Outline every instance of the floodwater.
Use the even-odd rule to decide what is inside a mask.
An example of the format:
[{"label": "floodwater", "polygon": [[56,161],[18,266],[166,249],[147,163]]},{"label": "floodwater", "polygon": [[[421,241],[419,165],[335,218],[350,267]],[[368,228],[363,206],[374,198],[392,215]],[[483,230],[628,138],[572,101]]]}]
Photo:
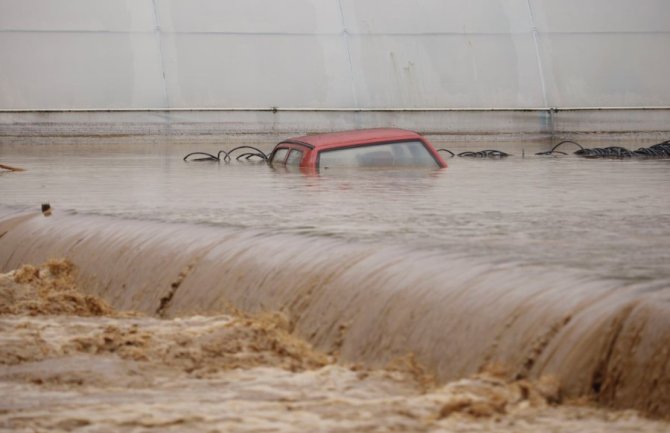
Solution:
[{"label": "floodwater", "polygon": [[0,431],[25,432],[57,431],[106,432],[126,431],[225,432],[383,431],[412,432],[464,431],[471,432],[666,432],[667,422],[647,420],[634,411],[610,411],[598,408],[586,400],[562,401],[560,384],[548,377],[532,382],[524,380],[506,381],[493,370],[439,386],[411,359],[400,359],[383,369],[336,365],[333,356],[320,353],[289,333],[282,316],[253,317],[236,312],[213,316],[196,316],[167,320],[115,311],[100,299],[82,294],[75,285],[72,264],[53,260],[39,268],[27,266],[0,276],[0,389],[4,397],[0,403]]},{"label": "floodwater", "polygon": [[[670,160],[586,160],[575,157],[537,157],[542,146],[505,146],[515,156],[506,160],[449,159],[447,170],[331,170],[319,173],[279,170],[255,163],[185,163],[180,159],[192,150],[214,152],[234,146],[163,143],[155,139],[135,144],[112,144],[100,139],[74,144],[1,144],[0,162],[25,168],[25,172],[0,174],[0,244],[0,271],[7,272],[52,258],[67,257],[79,269],[52,265],[34,275],[25,270],[0,277],[1,389],[6,398],[0,405],[0,428],[10,431],[306,431],[669,431],[668,422],[647,420],[637,413],[665,417],[670,410],[670,202],[664,192],[670,183]],[[55,212],[48,219],[36,213],[41,203],[50,202]],[[67,281],[45,282],[54,271]],[[472,149],[497,147],[489,143]]]},{"label": "floodwater", "polygon": [[2,176],[2,205],[38,208],[41,203],[50,202],[55,209],[141,219],[204,224],[361,241],[397,243],[486,259],[585,270],[588,275],[634,281],[670,279],[670,200],[664,192],[670,183],[670,160],[588,160],[575,157],[538,157],[531,154],[544,148],[532,146],[525,150],[526,158],[521,159],[521,146],[504,149],[516,155],[506,160],[449,159],[449,169],[436,171],[332,170],[315,176],[270,169],[265,164],[182,162],[181,157],[194,150],[212,152],[235,145],[179,145],[144,144],[119,146],[93,142],[89,144],[28,146],[24,144],[0,147],[0,159],[29,171]]}]

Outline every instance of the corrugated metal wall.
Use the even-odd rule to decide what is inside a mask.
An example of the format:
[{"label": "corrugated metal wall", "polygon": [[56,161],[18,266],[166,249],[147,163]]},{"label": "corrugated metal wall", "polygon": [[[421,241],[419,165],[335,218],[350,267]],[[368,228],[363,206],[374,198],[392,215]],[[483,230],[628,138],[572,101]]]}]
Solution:
[{"label": "corrugated metal wall", "polygon": [[276,107],[334,108],[629,107],[670,105],[670,0],[181,0],[0,0],[0,109],[137,108],[243,108]]}]

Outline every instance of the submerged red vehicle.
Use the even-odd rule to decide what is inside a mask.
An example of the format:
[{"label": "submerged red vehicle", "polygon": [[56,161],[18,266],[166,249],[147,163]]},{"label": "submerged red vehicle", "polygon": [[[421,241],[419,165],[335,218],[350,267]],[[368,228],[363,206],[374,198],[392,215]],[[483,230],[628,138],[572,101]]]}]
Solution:
[{"label": "submerged red vehicle", "polygon": [[447,164],[428,140],[415,132],[397,128],[377,128],[312,135],[290,138],[277,144],[269,157],[269,162],[274,165],[298,166],[304,168],[359,167],[421,167],[444,168]]}]

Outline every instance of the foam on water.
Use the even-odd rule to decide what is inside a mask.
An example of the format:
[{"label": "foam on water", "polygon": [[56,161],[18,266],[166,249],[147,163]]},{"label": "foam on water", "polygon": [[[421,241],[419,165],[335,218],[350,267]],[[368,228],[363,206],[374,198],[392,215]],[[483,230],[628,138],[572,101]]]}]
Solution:
[{"label": "foam on water", "polygon": [[0,431],[124,431],[149,430],[193,432],[206,430],[299,432],[307,430],[334,431],[522,431],[618,431],[666,432],[668,423],[646,420],[633,411],[613,412],[594,407],[588,400],[565,400],[558,380],[546,376],[534,381],[522,379],[506,380],[499,366],[445,385],[437,385],[430,374],[411,357],[396,359],[383,368],[372,369],[359,365],[335,364],[337,357],[320,353],[292,334],[282,314],[252,316],[232,309],[226,314],[165,319],[109,309],[102,300],[83,294],[73,282],[77,271],[68,261],[52,260],[41,266],[26,265],[0,277],[0,388],[4,397],[0,403]]}]

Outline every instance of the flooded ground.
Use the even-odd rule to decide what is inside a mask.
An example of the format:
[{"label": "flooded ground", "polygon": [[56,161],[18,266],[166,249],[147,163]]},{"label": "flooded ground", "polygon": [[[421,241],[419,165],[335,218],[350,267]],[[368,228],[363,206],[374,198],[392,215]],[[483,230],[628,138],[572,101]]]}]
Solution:
[{"label": "flooded ground", "polygon": [[[9,431],[308,431],[669,431],[668,422],[648,420],[628,407],[662,418],[670,409],[670,202],[663,193],[670,180],[670,160],[590,160],[533,156],[547,146],[525,144],[497,147],[515,155],[507,160],[448,159],[449,169],[439,171],[335,170],[312,176],[251,163],[184,163],[180,158],[194,150],[212,152],[235,145],[173,143],[154,137],[125,145],[94,138],[70,144],[0,144],[0,163],[25,168],[26,172],[0,172],[0,272],[65,256],[80,270],[58,261],[38,272],[29,267],[0,277],[0,387],[7,398],[0,403],[0,428]],[[46,219],[37,212],[44,201],[53,205],[54,214]],[[468,150],[497,146],[469,144]],[[269,151],[273,141],[256,144]]]},{"label": "flooded ground", "polygon": [[[335,171],[313,176],[270,169],[264,164],[184,163],[180,158],[194,150],[213,152],[241,144],[164,144],[154,137],[147,143],[109,145],[102,139],[91,139],[90,143],[49,145],[0,145],[0,160],[28,170],[1,177],[2,205],[35,207],[49,201],[55,209],[154,220],[195,223],[361,241],[400,243],[493,260],[529,263],[586,270],[589,275],[633,281],[670,279],[670,201],[664,196],[664,185],[670,184],[669,160],[584,160],[573,156],[557,158],[532,156],[548,146],[504,144],[505,150],[515,156],[501,161],[450,159],[448,169],[440,171]],[[269,150],[278,137],[254,144]],[[470,144],[469,150],[496,146],[490,143]],[[458,150],[445,141],[436,144]]]},{"label": "flooded ground", "polygon": [[298,432],[319,430],[324,432],[363,431],[434,432],[441,431],[499,432],[573,432],[666,432],[669,424],[645,419],[633,411],[607,411],[587,401],[563,401],[559,382],[549,376],[536,381],[506,381],[493,370],[440,386],[411,359],[399,359],[382,369],[368,369],[361,366],[335,364],[336,358],[319,352],[289,333],[281,316],[249,316],[236,311],[214,316],[192,316],[165,320],[111,309],[104,301],[81,293],[74,282],[75,270],[68,262],[53,260],[40,267],[25,266],[0,277],[0,389],[4,397],[0,403],[0,431],[26,432],[43,431],[183,431]]}]

